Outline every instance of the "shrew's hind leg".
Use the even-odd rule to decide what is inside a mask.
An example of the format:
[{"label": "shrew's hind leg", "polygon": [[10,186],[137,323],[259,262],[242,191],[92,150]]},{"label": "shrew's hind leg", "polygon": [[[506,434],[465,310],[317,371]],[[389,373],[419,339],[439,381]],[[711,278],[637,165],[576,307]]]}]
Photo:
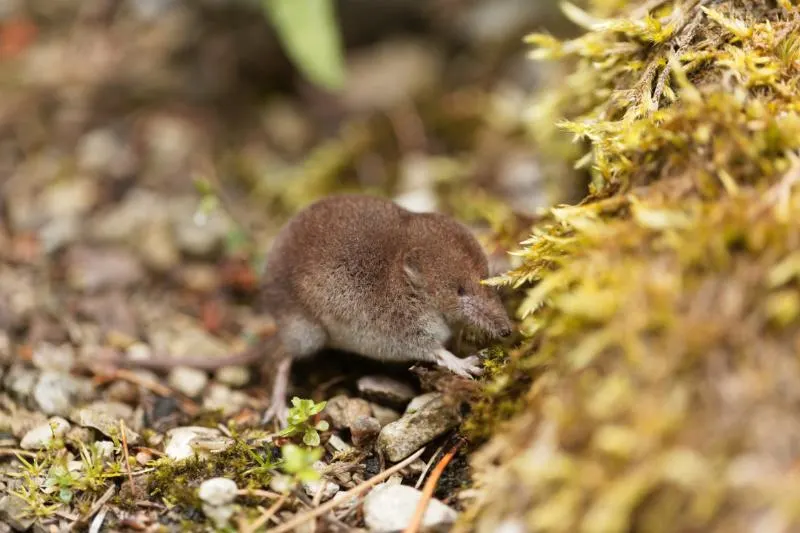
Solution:
[{"label": "shrew's hind leg", "polygon": [[276,417],[281,428],[287,427],[288,418],[288,406],[286,397],[288,393],[292,362],[296,359],[307,357],[312,355],[324,347],[327,341],[327,334],[322,326],[298,313],[294,313],[278,320],[278,335],[281,345],[279,357],[272,359],[278,363],[268,371],[274,370],[273,386],[270,406],[264,414],[261,422],[265,424]]}]

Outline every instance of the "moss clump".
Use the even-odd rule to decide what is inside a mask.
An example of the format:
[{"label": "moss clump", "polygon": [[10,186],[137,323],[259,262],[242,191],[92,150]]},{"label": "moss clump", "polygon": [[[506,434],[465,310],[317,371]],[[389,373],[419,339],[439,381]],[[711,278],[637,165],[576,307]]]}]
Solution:
[{"label": "moss clump", "polygon": [[[204,480],[216,477],[224,477],[234,480],[240,488],[261,488],[267,485],[271,478],[271,459],[273,453],[271,449],[257,449],[238,439],[231,447],[206,459],[195,457],[179,461],[164,458],[154,462],[155,469],[148,479],[148,492],[152,496],[189,509],[199,509],[201,503],[197,495],[197,489]],[[253,454],[257,454],[262,460],[256,461]],[[261,457],[266,452],[266,458]]]},{"label": "moss clump", "polygon": [[[458,529],[494,532],[502,522],[530,531],[610,533],[628,531],[744,531],[762,523],[784,532],[800,528],[800,481],[795,468],[800,446],[796,392],[800,387],[800,144],[800,11],[789,0],[675,0],[660,2],[595,2],[592,14],[567,6],[567,13],[590,31],[568,43],[533,35],[536,56],[576,63],[565,87],[540,102],[540,116],[561,116],[560,126],[588,144],[588,153],[577,162],[592,173],[591,194],[579,205],[556,208],[536,226],[518,254],[519,266],[494,281],[524,294],[517,312],[528,338],[490,383],[478,423],[492,420],[493,408],[517,408],[510,421],[492,428],[494,436],[473,458],[478,494]],[[518,386],[524,374],[531,386]]]}]

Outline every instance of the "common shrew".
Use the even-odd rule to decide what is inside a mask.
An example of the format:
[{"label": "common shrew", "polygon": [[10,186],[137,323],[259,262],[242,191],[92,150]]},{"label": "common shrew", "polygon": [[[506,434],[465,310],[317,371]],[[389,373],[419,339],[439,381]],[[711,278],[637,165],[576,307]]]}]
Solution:
[{"label": "common shrew", "polygon": [[468,325],[490,337],[508,336],[511,331],[511,323],[496,291],[480,282],[489,275],[487,257],[478,242],[466,227],[442,214],[411,212],[385,199],[360,195],[339,195],[321,200],[300,211],[279,232],[268,254],[263,275],[263,303],[277,324],[275,346],[265,348],[274,353],[257,352],[213,362],[218,366],[253,362],[259,355],[273,366],[274,380],[271,406],[265,418],[276,415],[283,421],[286,411],[286,396],[292,360],[311,356],[324,348],[333,348],[388,362],[432,362],[464,377],[480,374],[480,363],[477,356],[458,358],[444,347],[458,328]]}]

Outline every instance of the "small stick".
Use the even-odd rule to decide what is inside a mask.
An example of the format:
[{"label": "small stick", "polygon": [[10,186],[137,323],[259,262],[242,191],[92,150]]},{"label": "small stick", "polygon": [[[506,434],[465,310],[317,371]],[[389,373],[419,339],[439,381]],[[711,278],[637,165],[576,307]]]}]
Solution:
[{"label": "small stick", "polygon": [[[116,490],[116,486],[112,484],[100,498],[96,501],[94,503],[86,515],[75,521],[70,528],[70,531],[76,531],[83,523],[87,521],[100,511],[105,504],[114,494]],[[102,519],[100,519],[100,526],[102,523]]]},{"label": "small stick", "polygon": [[121,418],[119,423],[120,427],[123,450],[124,457],[126,468],[131,490],[131,495],[135,497],[135,488],[129,457],[127,440],[124,422]]},{"label": "small stick", "polygon": [[243,533],[252,533],[262,526],[280,509],[287,499],[290,493],[287,493],[282,495],[257,519],[249,525],[244,525],[242,528]]},{"label": "small stick", "polygon": [[423,482],[425,477],[433,464],[438,457],[444,446],[444,443],[433,454],[420,475],[414,487],[415,489],[419,489]]},{"label": "small stick", "polygon": [[422,523],[425,512],[432,497],[438,481],[446,467],[456,454],[459,449],[463,444],[464,440],[459,440],[442,458],[440,462],[436,465],[424,487],[422,497],[417,507],[414,515],[410,523],[403,533],[417,533]]},{"label": "small stick", "polygon": [[277,499],[282,497],[282,495],[278,493],[270,491],[255,489],[239,489],[236,494],[239,496],[246,496],[259,497],[271,499]]},{"label": "small stick", "polygon": [[323,514],[331,510],[348,498],[360,495],[368,489],[406,467],[418,458],[423,454],[426,448],[422,448],[401,462],[363,482],[357,486],[345,492],[340,499],[333,499],[321,505],[274,528],[268,531],[271,533],[282,533],[291,531],[298,526]]}]

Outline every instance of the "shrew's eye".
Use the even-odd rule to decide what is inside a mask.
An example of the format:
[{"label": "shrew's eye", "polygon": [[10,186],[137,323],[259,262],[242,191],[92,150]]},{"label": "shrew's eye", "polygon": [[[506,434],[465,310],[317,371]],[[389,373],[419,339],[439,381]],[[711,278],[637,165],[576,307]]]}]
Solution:
[{"label": "shrew's eye", "polygon": [[465,289],[463,285],[459,285],[457,289],[457,292],[459,296],[461,296],[465,295]]}]

